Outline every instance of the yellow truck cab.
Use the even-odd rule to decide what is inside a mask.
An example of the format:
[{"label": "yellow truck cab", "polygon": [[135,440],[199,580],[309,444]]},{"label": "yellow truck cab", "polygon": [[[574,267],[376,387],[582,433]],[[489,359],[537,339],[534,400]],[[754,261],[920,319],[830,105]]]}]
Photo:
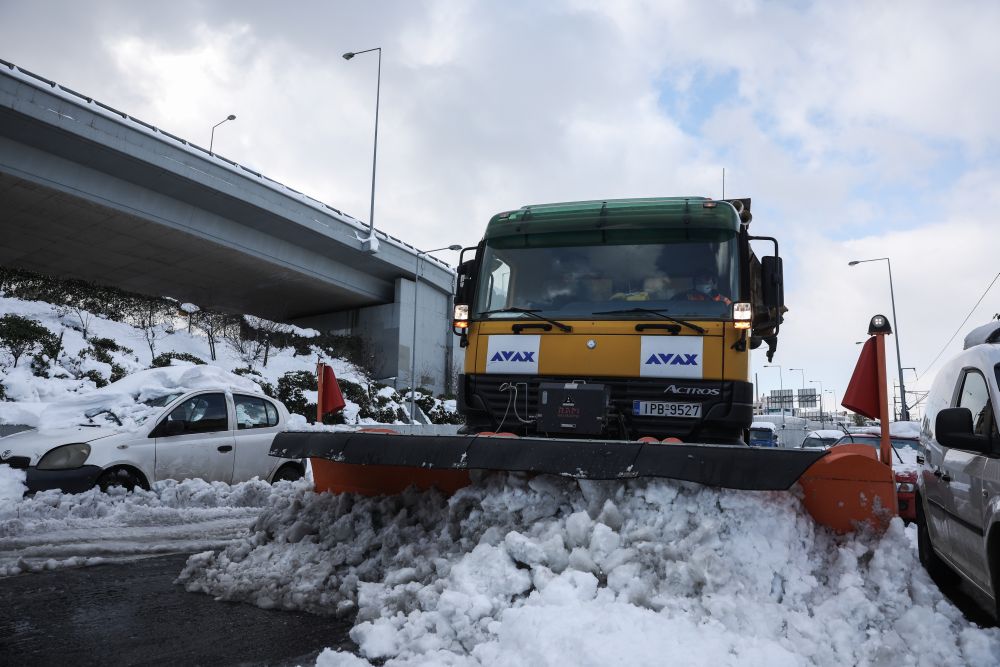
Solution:
[{"label": "yellow truck cab", "polygon": [[[494,215],[479,246],[464,250],[459,272],[454,325],[465,351],[465,371],[459,381],[459,410],[465,415],[467,433],[508,432],[523,436],[620,439],[677,438],[689,442],[729,444],[745,442],[752,415],[749,350],[767,342],[769,359],[773,355],[783,311],[782,265],[774,238],[749,236],[750,199],[712,200],[700,196],[579,202],[530,206]],[[758,259],[751,247],[753,239],[770,242],[774,253]]]}]

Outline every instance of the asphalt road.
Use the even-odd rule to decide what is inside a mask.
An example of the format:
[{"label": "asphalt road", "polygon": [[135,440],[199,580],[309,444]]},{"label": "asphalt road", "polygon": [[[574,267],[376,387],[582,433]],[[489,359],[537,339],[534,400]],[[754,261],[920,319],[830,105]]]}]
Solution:
[{"label": "asphalt road", "polygon": [[283,665],[312,664],[324,647],[357,650],[347,635],[353,620],[321,617],[303,613],[265,610],[243,603],[217,602],[207,595],[189,593],[173,582],[189,556],[172,555],[114,564],[21,575],[0,580],[0,665]]}]

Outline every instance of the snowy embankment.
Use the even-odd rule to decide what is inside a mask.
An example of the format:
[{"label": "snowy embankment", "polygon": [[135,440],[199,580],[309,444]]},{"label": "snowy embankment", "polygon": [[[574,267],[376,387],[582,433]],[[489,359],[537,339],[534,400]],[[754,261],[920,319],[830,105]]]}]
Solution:
[{"label": "snowy embankment", "polygon": [[368,665],[371,659],[390,665],[442,664],[455,665],[676,664],[701,665],[1000,664],[1000,630],[974,627],[944,598],[916,560],[915,531],[896,519],[884,536],[865,534],[839,538],[812,523],[793,494],[726,491],[667,481],[634,481],[621,484],[495,475],[446,499],[433,491],[378,499],[313,493],[305,487],[283,490],[257,520],[250,534],[217,551],[193,555],[178,580],[189,590],[274,608],[357,615],[351,635],[364,658],[329,650],[319,657],[322,665]]},{"label": "snowy embankment", "polygon": [[[64,494],[58,491],[44,491],[22,500],[24,472],[0,464],[0,577],[41,570],[88,565],[137,557],[223,548],[233,540],[247,535],[248,528],[271,499],[272,493],[291,490],[293,484],[281,481],[273,487],[265,482],[254,480],[233,486],[196,480],[156,482],[150,492],[139,489],[130,494],[117,487],[105,494],[96,489],[79,494]],[[298,482],[298,486],[308,486],[309,482]]]}]

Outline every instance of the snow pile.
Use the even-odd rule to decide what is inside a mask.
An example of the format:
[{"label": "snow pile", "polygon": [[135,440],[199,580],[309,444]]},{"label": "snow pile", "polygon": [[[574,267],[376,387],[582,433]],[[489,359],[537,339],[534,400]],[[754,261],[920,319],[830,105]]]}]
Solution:
[{"label": "snow pile", "polygon": [[351,634],[365,660],[329,650],[319,657],[323,665],[416,664],[483,665],[662,664],[666,658],[693,665],[854,664],[996,664],[1000,659],[1000,630],[977,630],[943,597],[915,559],[915,533],[896,519],[886,534],[838,538],[815,526],[792,494],[727,491],[659,480],[619,484],[495,475],[446,499],[433,491],[378,499],[313,493],[301,487],[277,496],[246,537],[219,551],[193,555],[178,580],[189,590],[272,608],[358,614]]},{"label": "snow pile", "polygon": [[[891,437],[910,438],[919,438],[921,433],[921,423],[917,421],[898,421],[889,423],[889,433]],[[881,427],[877,426],[860,427],[857,432],[862,433],[868,433],[877,435],[881,435]]]},{"label": "snow pile", "polygon": [[0,508],[7,506],[14,502],[19,501],[27,490],[25,483],[26,475],[23,470],[14,469],[5,464],[0,464]]},{"label": "snow pile", "polygon": [[[309,482],[279,482],[274,487],[257,479],[236,485],[194,479],[181,482],[170,480],[155,483],[149,492],[138,488],[130,494],[117,487],[104,494],[95,488],[81,494],[64,494],[56,490],[40,492],[19,502],[0,502],[0,577],[32,571],[84,565],[143,556],[222,548],[232,540],[246,535],[248,529],[274,492],[307,487]],[[0,489],[10,476],[0,465]]]},{"label": "snow pile", "polygon": [[[52,429],[76,426],[94,416],[111,413],[122,423],[122,428],[130,428],[161,412],[164,402],[149,406],[146,402],[199,389],[218,389],[254,394],[262,394],[260,387],[255,382],[213,366],[202,365],[155,368],[139,371],[106,386],[52,403],[23,403],[10,406],[32,416],[26,419],[22,416],[22,424]],[[103,425],[118,425],[113,419],[100,419]],[[0,414],[12,404],[0,404]]]}]

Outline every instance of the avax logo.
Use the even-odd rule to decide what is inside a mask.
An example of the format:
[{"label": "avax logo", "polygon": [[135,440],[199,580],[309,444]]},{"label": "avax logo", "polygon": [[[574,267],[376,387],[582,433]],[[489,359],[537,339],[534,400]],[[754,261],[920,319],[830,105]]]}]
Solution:
[{"label": "avax logo", "polygon": [[698,362],[697,358],[699,354],[685,354],[657,353],[650,356],[644,363],[644,365],[666,365],[689,366],[697,366]]},{"label": "avax logo", "polygon": [[515,362],[521,362],[534,363],[534,351],[507,351],[506,350],[496,352],[490,360],[492,362],[502,362],[506,361]]}]

